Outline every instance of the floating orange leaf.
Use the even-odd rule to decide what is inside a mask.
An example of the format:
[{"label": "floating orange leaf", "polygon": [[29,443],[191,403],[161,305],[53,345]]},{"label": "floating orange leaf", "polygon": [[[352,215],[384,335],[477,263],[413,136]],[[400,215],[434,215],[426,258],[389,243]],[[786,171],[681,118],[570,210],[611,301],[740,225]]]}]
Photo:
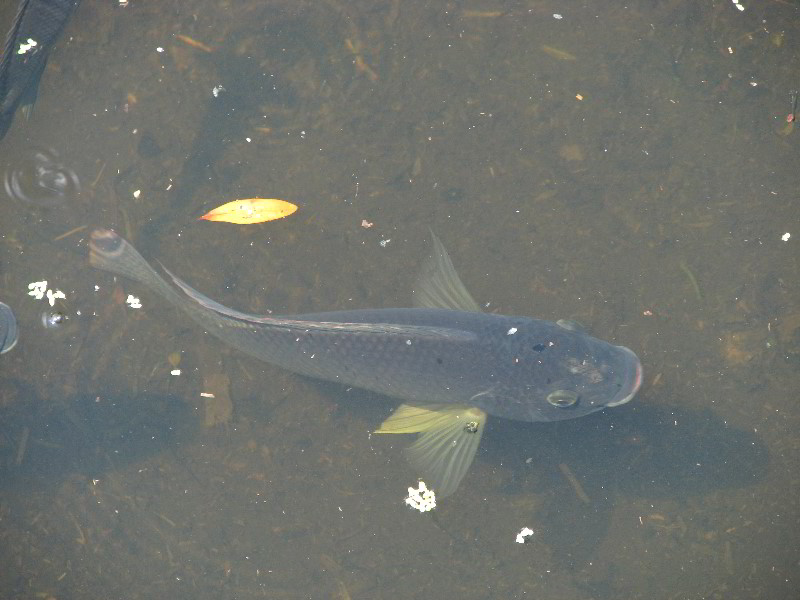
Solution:
[{"label": "floating orange leaf", "polygon": [[268,199],[254,198],[237,200],[224,204],[205,214],[200,219],[212,221],[218,221],[239,224],[252,224],[279,219],[290,215],[296,211],[298,207],[290,202],[278,199]]}]

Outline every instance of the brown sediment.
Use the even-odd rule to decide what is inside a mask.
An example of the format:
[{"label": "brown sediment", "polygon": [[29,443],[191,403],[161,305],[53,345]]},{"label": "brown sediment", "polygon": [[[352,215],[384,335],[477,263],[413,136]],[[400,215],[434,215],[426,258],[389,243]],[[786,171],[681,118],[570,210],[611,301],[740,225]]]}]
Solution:
[{"label": "brown sediment", "polygon": [[582,486],[574,474],[566,463],[559,463],[559,469],[573,488],[578,498],[583,502],[588,504],[592,501],[585,492]]},{"label": "brown sediment", "polygon": [[89,226],[85,224],[74,228],[66,232],[61,234],[53,239],[53,241],[58,241],[85,229]]}]

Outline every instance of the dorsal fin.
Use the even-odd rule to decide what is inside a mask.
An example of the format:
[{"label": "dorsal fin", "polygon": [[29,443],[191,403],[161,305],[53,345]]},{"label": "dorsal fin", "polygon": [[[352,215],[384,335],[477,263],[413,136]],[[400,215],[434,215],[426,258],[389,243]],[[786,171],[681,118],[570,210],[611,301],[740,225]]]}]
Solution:
[{"label": "dorsal fin", "polygon": [[466,289],[461,281],[445,248],[436,235],[431,232],[433,244],[432,255],[425,260],[417,280],[413,294],[413,306],[423,308],[439,308],[455,310],[480,312],[480,307]]}]

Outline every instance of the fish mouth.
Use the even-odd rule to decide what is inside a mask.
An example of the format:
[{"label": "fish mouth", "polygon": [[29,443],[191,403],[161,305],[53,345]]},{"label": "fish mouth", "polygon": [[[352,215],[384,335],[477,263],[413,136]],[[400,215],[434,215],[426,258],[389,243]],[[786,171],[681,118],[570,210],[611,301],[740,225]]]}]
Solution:
[{"label": "fish mouth", "polygon": [[620,390],[610,402],[606,403],[605,407],[614,407],[622,405],[630,401],[637,393],[641,386],[643,377],[643,369],[640,361],[633,351],[623,346],[618,346],[622,351],[627,354],[630,360],[628,362],[628,371],[626,374],[626,381],[630,381],[629,385]]}]

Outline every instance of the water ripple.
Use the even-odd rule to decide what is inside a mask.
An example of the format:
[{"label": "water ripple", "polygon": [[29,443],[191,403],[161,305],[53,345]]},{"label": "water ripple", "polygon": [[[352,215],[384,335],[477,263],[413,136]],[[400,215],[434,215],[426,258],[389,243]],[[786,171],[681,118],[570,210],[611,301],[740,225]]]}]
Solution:
[{"label": "water ripple", "polygon": [[4,187],[7,194],[11,197],[29,204],[42,207],[49,207],[56,206],[77,195],[81,189],[78,177],[73,170],[63,164],[56,150],[40,149],[34,149],[31,155],[19,158],[18,162],[9,166],[4,174]]}]

